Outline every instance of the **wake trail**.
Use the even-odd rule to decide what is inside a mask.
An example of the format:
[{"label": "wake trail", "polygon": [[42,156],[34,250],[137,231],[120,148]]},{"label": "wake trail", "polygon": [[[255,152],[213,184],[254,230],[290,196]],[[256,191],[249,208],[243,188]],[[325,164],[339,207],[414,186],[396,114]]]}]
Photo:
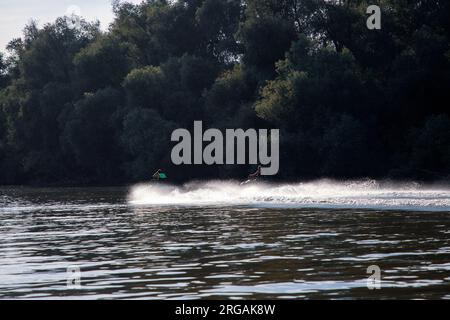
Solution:
[{"label": "wake trail", "polygon": [[187,183],[181,186],[176,186],[157,184],[140,184],[131,188],[128,197],[129,204],[140,206],[208,206],[246,206],[292,208],[357,208],[380,209],[418,210],[429,211],[450,211],[450,186],[429,186],[416,183],[393,183],[379,182],[372,180],[346,181],[319,180],[311,182],[278,184],[260,183],[241,185],[235,181],[216,181]]}]

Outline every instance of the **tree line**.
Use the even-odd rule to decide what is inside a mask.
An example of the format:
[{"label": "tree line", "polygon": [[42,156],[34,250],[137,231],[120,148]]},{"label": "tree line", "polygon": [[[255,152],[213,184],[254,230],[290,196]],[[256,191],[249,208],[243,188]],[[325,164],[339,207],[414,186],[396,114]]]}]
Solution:
[{"label": "tree line", "polygon": [[113,4],[115,18],[107,31],[101,31],[98,23],[81,20],[75,26],[63,17],[40,28],[33,21],[25,27],[21,38],[14,39],[7,45],[7,54],[0,54],[0,184],[52,183],[97,184],[125,183],[149,179],[154,170],[163,167],[173,181],[205,178],[236,178],[247,174],[252,169],[245,166],[211,166],[177,167],[170,162],[170,133],[177,128],[189,128],[196,119],[213,128],[280,128],[280,180],[314,179],[320,177],[343,178],[376,178],[438,180],[450,178],[450,3],[446,0],[389,0],[377,1],[382,10],[382,30],[368,30],[366,25],[368,0],[326,1],[314,0],[148,0],[138,5],[115,0]]}]

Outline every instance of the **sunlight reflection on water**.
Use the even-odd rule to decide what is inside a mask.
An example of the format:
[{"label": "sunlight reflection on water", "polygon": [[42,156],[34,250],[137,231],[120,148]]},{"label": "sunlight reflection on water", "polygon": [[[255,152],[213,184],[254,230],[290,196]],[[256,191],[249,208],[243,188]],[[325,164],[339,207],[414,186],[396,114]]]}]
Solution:
[{"label": "sunlight reflection on water", "polygon": [[[391,211],[359,209],[259,208],[248,206],[137,206],[128,204],[127,190],[110,188],[97,189],[15,189],[0,189],[3,203],[0,214],[0,298],[71,298],[94,299],[114,298],[129,299],[290,298],[448,298],[450,290],[449,276],[450,246],[450,216],[448,211]],[[367,267],[374,264],[379,265],[382,271],[382,290],[371,291],[366,288]],[[68,289],[66,268],[77,265],[81,270],[81,289]]]}]

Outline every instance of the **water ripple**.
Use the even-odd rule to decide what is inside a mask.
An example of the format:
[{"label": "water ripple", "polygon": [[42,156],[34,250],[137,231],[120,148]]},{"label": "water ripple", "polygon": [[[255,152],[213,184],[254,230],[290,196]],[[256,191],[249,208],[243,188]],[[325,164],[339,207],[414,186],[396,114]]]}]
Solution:
[{"label": "water ripple", "polygon": [[[51,299],[198,299],[223,298],[229,299],[346,298],[429,298],[450,299],[450,265],[450,216],[448,211],[396,211],[356,209],[269,208],[241,206],[137,206],[128,204],[127,189],[0,189],[3,205],[0,211],[0,298]],[[370,291],[367,287],[367,266],[377,264],[382,270],[382,290]],[[78,266],[81,271],[81,288],[67,288],[67,267]]]}]

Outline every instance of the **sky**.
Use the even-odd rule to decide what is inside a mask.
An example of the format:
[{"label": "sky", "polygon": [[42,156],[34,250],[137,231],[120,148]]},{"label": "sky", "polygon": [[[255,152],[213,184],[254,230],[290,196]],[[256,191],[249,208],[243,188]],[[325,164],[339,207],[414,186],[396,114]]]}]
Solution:
[{"label": "sky", "polygon": [[[113,19],[111,0],[0,0],[0,51],[4,51],[8,42],[14,38],[21,37],[24,26],[32,19],[36,20],[41,28],[45,23],[52,22],[58,17],[66,15],[71,12],[79,12],[82,17],[89,21],[99,20],[101,24],[102,29],[107,29],[109,24]],[[142,0],[127,0],[127,2],[136,3],[140,3]]]}]

